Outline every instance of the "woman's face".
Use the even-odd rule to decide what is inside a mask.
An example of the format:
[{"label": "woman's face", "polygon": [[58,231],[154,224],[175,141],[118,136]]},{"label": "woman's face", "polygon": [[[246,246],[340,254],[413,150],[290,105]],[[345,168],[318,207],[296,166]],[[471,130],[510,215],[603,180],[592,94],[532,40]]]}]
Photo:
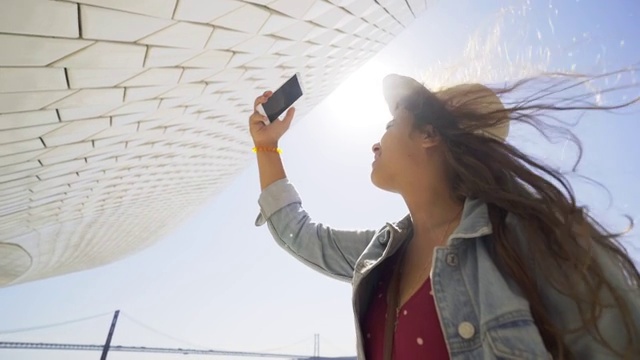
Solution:
[{"label": "woman's face", "polygon": [[372,167],[371,179],[373,184],[381,189],[393,192],[399,192],[402,185],[402,179],[410,176],[415,167],[425,163],[425,150],[423,138],[420,131],[417,131],[414,126],[414,116],[409,112],[403,109],[398,109],[393,112],[393,118],[387,125],[386,131],[379,142],[373,145],[372,149],[374,153],[374,160]]}]

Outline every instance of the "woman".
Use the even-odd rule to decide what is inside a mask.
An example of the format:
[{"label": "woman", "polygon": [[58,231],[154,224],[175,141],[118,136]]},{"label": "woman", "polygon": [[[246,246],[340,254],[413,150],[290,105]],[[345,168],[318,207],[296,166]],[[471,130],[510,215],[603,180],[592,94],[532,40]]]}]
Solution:
[{"label": "woman", "polygon": [[[613,359],[640,359],[640,276],[632,261],[616,241],[618,235],[609,233],[577,205],[568,183],[560,173],[537,162],[505,142],[511,121],[521,121],[543,128],[541,111],[598,108],[580,96],[562,101],[552,95],[584,82],[577,77],[557,78],[555,87],[542,77],[543,90],[507,108],[499,99],[534,80],[525,80],[499,92],[478,84],[460,85],[434,94],[411,78],[391,74],[383,80],[383,92],[393,117],[379,143],[373,146],[372,182],[379,188],[402,195],[410,215],[377,231],[340,231],[312,221],[302,207],[300,198],[286,177],[277,147],[296,111],[290,108],[283,120],[266,126],[257,111],[250,118],[250,129],[256,148],[262,191],[260,198],[261,213],[256,225],[267,223],[277,243],[309,266],[335,278],[352,282],[359,359]],[[555,100],[551,106],[538,103],[543,94]],[[255,105],[268,101],[271,91],[257,98]]]}]

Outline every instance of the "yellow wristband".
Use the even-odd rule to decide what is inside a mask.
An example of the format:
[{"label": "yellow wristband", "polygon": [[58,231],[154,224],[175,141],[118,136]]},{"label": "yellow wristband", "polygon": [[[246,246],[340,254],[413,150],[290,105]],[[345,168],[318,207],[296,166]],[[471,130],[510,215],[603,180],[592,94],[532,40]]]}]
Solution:
[{"label": "yellow wristband", "polygon": [[254,153],[261,152],[275,152],[279,154],[283,153],[281,152],[283,151],[279,148],[275,147],[255,147],[252,149]]}]

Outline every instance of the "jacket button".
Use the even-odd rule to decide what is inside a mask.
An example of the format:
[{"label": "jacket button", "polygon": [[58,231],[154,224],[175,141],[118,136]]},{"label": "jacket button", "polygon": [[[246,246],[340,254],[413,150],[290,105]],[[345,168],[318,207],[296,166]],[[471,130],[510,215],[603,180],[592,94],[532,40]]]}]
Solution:
[{"label": "jacket button", "polygon": [[454,253],[448,253],[446,257],[446,263],[451,266],[457,266],[458,262],[458,258],[456,254]]},{"label": "jacket button", "polygon": [[472,323],[467,322],[463,322],[459,324],[458,328],[458,332],[460,336],[464,339],[471,339],[475,334],[475,328]]}]

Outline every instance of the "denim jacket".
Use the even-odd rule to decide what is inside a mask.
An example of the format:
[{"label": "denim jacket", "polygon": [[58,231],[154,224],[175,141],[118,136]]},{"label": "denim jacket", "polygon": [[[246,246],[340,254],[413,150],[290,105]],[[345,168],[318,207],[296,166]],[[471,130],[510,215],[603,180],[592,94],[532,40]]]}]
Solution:
[{"label": "denim jacket", "polygon": [[[448,240],[446,246],[435,248],[431,278],[436,307],[451,360],[474,359],[551,359],[532,317],[528,302],[521,293],[517,285],[494,264],[487,245],[492,232],[486,204],[478,200],[466,200],[460,224]],[[411,228],[411,220],[408,216],[397,223],[387,223],[381,230],[349,231],[337,230],[313,221],[302,207],[299,195],[286,178],[272,184],[263,191],[259,199],[261,212],[256,221],[257,227],[266,223],[278,244],[306,265],[336,279],[351,282],[353,289],[353,305],[356,327],[358,359],[365,359],[361,326],[371,295],[387,261],[407,238]],[[539,284],[541,293],[553,320],[562,328],[573,328],[581,322],[574,302],[540,280]],[[567,335],[565,341],[577,359],[614,359],[615,355],[584,332]],[[616,310],[603,310],[599,323],[601,334],[617,349],[624,349],[627,340],[624,334],[620,315]],[[626,289],[625,297],[631,307],[634,320],[640,324],[640,294],[611,263],[609,277],[619,289]],[[599,261],[606,262],[605,254],[600,253]]]}]

